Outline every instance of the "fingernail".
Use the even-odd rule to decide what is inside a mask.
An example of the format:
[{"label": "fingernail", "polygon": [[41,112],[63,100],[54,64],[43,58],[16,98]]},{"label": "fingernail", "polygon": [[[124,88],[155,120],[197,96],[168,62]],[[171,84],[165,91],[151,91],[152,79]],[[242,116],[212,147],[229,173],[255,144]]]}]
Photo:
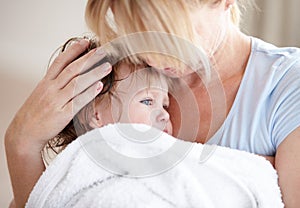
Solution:
[{"label": "fingernail", "polygon": [[97,85],[97,91],[101,91],[103,87],[103,83],[99,81]]},{"label": "fingernail", "polygon": [[102,68],[105,72],[110,71],[111,68],[111,64],[107,62],[103,64],[102,67]]},{"label": "fingernail", "polygon": [[99,47],[98,49],[97,47],[96,53],[97,55],[101,55],[105,54],[105,50],[104,52],[103,48]]}]

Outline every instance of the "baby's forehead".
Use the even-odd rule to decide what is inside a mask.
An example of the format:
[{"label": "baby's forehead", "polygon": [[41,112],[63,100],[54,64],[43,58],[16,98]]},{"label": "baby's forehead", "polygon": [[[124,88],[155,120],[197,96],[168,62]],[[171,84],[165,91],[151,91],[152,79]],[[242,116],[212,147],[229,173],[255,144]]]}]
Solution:
[{"label": "baby's forehead", "polygon": [[113,66],[115,71],[116,71],[116,74],[119,79],[125,79],[136,74],[143,74],[143,73],[147,74],[148,71],[147,70],[152,68],[150,66],[149,68],[146,64],[144,65],[136,65],[132,63],[129,63],[125,61],[120,61],[122,62],[117,62],[117,64]]},{"label": "baby's forehead", "polygon": [[120,87],[121,87],[129,90],[133,88],[134,89],[160,89],[166,91],[168,91],[168,85],[167,78],[162,74],[152,67],[144,66],[138,65],[140,66],[135,66],[124,63],[123,63],[119,66],[118,71],[119,88]]}]

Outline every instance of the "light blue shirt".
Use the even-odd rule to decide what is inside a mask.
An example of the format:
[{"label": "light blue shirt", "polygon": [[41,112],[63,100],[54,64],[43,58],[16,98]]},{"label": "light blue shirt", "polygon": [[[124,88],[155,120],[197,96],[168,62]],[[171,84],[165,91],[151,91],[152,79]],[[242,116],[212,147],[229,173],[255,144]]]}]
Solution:
[{"label": "light blue shirt", "polygon": [[209,141],[208,144],[217,144],[258,154],[274,156],[279,145],[293,130],[300,126],[300,49],[296,48],[279,48],[264,42],[256,38],[252,38],[252,45],[251,54],[242,80],[234,102],[230,111],[226,119],[221,127]]}]

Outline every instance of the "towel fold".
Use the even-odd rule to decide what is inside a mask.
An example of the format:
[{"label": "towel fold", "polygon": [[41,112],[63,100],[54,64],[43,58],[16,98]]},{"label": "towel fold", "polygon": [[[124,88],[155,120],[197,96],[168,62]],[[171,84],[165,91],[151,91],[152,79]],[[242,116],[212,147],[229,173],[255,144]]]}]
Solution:
[{"label": "towel fold", "polygon": [[[280,190],[277,181],[277,173],[269,162],[262,157],[242,151],[221,147],[203,145],[176,139],[171,136],[142,124],[114,124],[93,130],[81,136],[65,148],[46,169],[36,184],[30,195],[26,207],[58,208],[63,207],[128,207],[132,208],[137,207],[206,207],[210,208],[217,207],[241,208],[246,207],[270,207],[274,208],[283,207]],[[200,155],[206,147],[211,147],[206,162],[199,162]]]}]

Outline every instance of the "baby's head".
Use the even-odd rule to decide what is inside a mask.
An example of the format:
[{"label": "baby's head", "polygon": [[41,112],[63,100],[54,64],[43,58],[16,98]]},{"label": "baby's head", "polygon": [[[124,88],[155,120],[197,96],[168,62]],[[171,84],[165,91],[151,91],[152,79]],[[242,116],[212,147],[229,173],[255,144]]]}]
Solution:
[{"label": "baby's head", "polygon": [[[103,84],[103,90],[95,99],[88,104],[80,111],[76,115],[72,121],[53,139],[49,143],[49,147],[64,147],[79,136],[95,128],[98,128],[108,124],[119,123],[141,123],[149,125],[159,129],[169,134],[172,134],[172,127],[167,109],[169,105],[169,101],[168,92],[171,82],[169,78],[144,64],[136,65],[127,61],[120,61],[112,67],[112,72],[102,80]],[[90,46],[86,53],[90,50],[98,46],[97,42],[91,40]],[[69,40],[66,44],[70,44]],[[76,39],[71,40],[76,42]],[[63,49],[67,48],[64,45]]]}]

